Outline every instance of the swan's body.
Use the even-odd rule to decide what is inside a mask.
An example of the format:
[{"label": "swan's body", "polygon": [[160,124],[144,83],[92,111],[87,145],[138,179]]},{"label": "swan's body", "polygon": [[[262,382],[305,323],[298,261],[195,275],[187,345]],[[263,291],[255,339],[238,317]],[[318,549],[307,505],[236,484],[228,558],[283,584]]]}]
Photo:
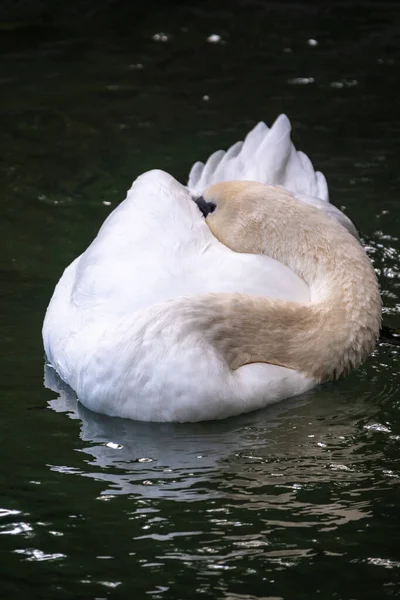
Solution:
[{"label": "swan's body", "polygon": [[[355,366],[372,350],[379,328],[380,306],[375,277],[350,220],[328,202],[326,179],[315,171],[306,156],[296,152],[290,140],[290,126],[286,117],[280,117],[271,129],[260,123],[241,146],[235,145],[227,154],[215,153],[203,167],[199,162],[193,167],[187,189],[163,171],[150,171],[137,179],[124,202],[108,217],[90,247],[65,270],[48,308],[43,329],[44,346],[49,363],[73,389],[84,406],[106,414],[143,420],[188,421],[221,418],[258,408],[312,388],[319,380],[330,378]],[[203,193],[218,196],[217,206],[225,192],[233,195],[242,215],[240,232],[236,222],[222,219],[222,207],[204,220],[192,197]],[[276,188],[244,183],[243,179],[280,185]],[[313,313],[315,301],[325,303],[322,314]],[[252,186],[259,198],[242,201]],[[246,227],[255,217],[267,227]],[[223,184],[219,187],[212,184],[231,180],[242,180],[241,184]],[[315,343],[317,331],[319,363],[315,366]],[[316,262],[316,247],[326,253]],[[249,208],[252,216],[247,224],[245,216]],[[329,337],[335,347],[329,352]],[[295,222],[300,213],[302,226]]]}]

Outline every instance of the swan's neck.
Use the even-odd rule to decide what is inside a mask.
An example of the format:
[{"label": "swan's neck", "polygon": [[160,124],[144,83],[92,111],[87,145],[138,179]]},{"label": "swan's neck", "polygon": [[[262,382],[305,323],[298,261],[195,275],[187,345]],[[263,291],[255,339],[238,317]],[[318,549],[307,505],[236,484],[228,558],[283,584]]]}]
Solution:
[{"label": "swan's neck", "polygon": [[265,217],[257,231],[257,235],[243,236],[238,249],[238,237],[220,240],[235,250],[269,255],[286,265],[309,284],[312,302],[306,304],[263,298],[252,298],[238,295],[219,297],[215,295],[210,307],[208,327],[209,334],[233,369],[250,362],[267,362],[298,370],[319,381],[333,379],[358,366],[374,349],[379,333],[381,317],[381,301],[375,273],[364,250],[356,239],[343,227],[320,210],[296,201],[290,194],[272,187],[274,197],[260,206],[259,201],[254,207],[259,223],[261,210],[265,210]]}]

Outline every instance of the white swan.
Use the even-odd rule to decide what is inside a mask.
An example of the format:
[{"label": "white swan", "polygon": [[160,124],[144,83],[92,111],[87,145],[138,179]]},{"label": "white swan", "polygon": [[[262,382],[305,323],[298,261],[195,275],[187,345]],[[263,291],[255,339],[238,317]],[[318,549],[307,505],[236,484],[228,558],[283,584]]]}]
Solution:
[{"label": "white swan", "polygon": [[282,114],[270,129],[262,122],[226,153],[220,151],[211,156],[206,164],[195,163],[186,188],[165,172],[152,170],[136,179],[125,200],[108,217],[90,247],[67,268],[56,287],[43,326],[44,347],[48,361],[88,409],[110,415],[151,421],[194,421],[222,418],[262,407],[310,389],[320,381],[332,379],[360,364],[373,349],[380,329],[381,302],[375,275],[350,219],[329,203],[325,177],[315,172],[309,159],[291,145],[289,120]]}]

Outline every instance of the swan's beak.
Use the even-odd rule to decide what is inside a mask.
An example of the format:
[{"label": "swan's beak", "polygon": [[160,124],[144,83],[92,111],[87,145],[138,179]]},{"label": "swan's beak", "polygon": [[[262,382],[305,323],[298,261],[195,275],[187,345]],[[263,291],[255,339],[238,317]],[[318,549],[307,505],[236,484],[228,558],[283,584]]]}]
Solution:
[{"label": "swan's beak", "polygon": [[194,200],[202,214],[205,218],[211,213],[215,210],[216,207],[214,203],[210,203],[206,202],[202,196],[201,196],[195,199]]}]

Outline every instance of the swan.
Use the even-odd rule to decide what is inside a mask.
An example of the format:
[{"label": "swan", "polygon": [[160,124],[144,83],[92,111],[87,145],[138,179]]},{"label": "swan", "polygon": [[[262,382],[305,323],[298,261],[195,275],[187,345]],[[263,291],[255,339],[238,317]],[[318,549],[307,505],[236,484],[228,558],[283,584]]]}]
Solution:
[{"label": "swan", "polygon": [[254,410],[306,391],[322,382],[332,380],[359,366],[373,350],[379,334],[381,315],[381,299],[374,271],[351,220],[329,202],[326,178],[314,169],[307,156],[293,147],[289,119],[282,114],[270,128],[260,122],[243,141],[192,166],[187,187],[165,172],[156,169],[138,176],[123,202],[108,216],[89,248],[66,268],[54,291],[43,323],[43,341],[47,362],[74,391],[84,407],[103,414],[145,421],[199,421],[223,418]]}]

